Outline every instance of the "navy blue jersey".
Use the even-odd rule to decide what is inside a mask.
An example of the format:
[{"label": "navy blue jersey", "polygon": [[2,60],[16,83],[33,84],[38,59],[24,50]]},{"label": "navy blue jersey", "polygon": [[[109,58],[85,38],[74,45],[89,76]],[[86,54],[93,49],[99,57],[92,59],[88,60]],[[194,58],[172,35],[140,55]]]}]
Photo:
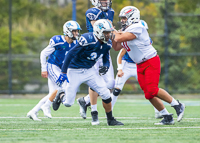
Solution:
[{"label": "navy blue jersey", "polygon": [[65,56],[69,50],[73,47],[74,47],[77,42],[78,41],[75,41],[70,44],[65,41],[67,40],[65,40],[63,35],[55,35],[57,36],[53,36],[50,40],[49,45],[53,48],[55,48],[55,51],[50,55],[49,56],[47,62],[52,64],[56,65],[61,68],[64,60]]},{"label": "navy blue jersey", "polygon": [[98,59],[103,58],[103,65],[108,67],[110,66],[109,59],[109,50],[110,50],[112,46],[112,42],[110,41],[109,41],[106,43],[100,43],[93,33],[94,32],[89,32],[91,33],[86,33],[81,36],[78,43],[69,51],[65,58],[64,63],[62,67],[62,72],[65,73],[67,72],[68,67],[77,69],[82,68],[87,69],[91,68],[95,64]]},{"label": "navy blue jersey", "polygon": [[88,32],[93,32],[93,27],[90,21],[95,21],[101,19],[110,19],[108,20],[113,21],[114,15],[114,10],[112,8],[109,10],[105,12],[96,7],[95,7],[88,9],[85,14],[86,18],[86,25]]},{"label": "navy blue jersey", "polygon": [[126,52],[124,56],[123,55],[122,60],[124,60],[130,63],[135,63],[129,56],[127,52]]}]

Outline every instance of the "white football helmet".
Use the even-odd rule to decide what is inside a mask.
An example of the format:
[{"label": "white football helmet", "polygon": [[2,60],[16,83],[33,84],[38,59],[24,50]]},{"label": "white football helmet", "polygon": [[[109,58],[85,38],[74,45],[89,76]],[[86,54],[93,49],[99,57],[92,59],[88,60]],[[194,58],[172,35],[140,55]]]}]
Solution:
[{"label": "white football helmet", "polygon": [[107,43],[106,39],[103,32],[105,31],[106,32],[110,32],[114,31],[114,30],[111,24],[108,20],[104,19],[99,19],[101,20],[98,20],[94,23],[93,28],[93,32],[96,37],[101,40],[105,43]]},{"label": "white football helmet", "polygon": [[124,24],[127,26],[132,25],[130,24],[138,23],[140,20],[140,12],[136,7],[132,6],[127,6],[123,8],[120,12],[119,17],[126,17],[127,19],[126,23]]},{"label": "white football helmet", "polygon": [[148,26],[146,22],[144,20],[140,20],[141,24],[148,30]]},{"label": "white football helmet", "polygon": [[65,36],[69,36],[67,37],[74,39],[72,40],[77,40],[78,38],[78,36],[74,37],[73,33],[71,32],[74,30],[82,30],[79,24],[75,21],[69,20],[71,21],[67,21],[63,26],[63,33]]},{"label": "white football helmet", "polygon": [[106,11],[110,9],[112,5],[112,0],[90,0],[92,4],[96,7],[100,8],[102,11]]}]

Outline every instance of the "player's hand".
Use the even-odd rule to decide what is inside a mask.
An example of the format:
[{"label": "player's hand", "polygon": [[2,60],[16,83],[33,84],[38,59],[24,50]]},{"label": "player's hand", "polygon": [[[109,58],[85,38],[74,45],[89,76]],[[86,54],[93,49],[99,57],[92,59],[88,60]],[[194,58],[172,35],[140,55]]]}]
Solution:
[{"label": "player's hand", "polygon": [[121,68],[120,70],[118,70],[117,76],[120,77],[121,77],[125,74],[124,73]]},{"label": "player's hand", "polygon": [[67,75],[63,73],[61,73],[57,81],[56,82],[57,85],[61,87],[65,80],[69,83],[69,81]]},{"label": "player's hand", "polygon": [[100,66],[99,69],[99,73],[102,75],[106,74],[109,68],[110,67],[104,66]]},{"label": "player's hand", "polygon": [[42,73],[41,71],[41,75],[43,78],[47,78],[48,76],[48,72],[47,71],[43,71]]},{"label": "player's hand", "polygon": [[111,31],[110,38],[112,42],[115,38],[115,34],[112,32]]}]

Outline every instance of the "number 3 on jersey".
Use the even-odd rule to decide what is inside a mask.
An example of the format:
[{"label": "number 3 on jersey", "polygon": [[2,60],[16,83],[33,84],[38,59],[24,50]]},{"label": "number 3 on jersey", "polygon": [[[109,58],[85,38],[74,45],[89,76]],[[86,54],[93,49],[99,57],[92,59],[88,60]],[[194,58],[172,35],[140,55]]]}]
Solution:
[{"label": "number 3 on jersey", "polygon": [[127,42],[123,42],[122,44],[124,45],[122,45],[124,49],[125,48],[128,53],[130,50],[131,50],[127,44]]}]

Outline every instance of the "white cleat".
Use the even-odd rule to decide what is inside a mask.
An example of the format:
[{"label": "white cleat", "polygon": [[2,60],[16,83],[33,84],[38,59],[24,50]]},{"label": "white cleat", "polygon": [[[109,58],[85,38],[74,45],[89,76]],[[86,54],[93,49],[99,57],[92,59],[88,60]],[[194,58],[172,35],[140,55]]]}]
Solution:
[{"label": "white cleat", "polygon": [[36,121],[43,121],[37,117],[37,113],[32,111],[30,111],[27,113],[27,117],[28,117],[33,120]]},{"label": "white cleat", "polygon": [[51,119],[52,117],[50,107],[48,107],[44,105],[42,106],[41,107],[42,111],[43,109],[44,116],[45,116]]},{"label": "white cleat", "polygon": [[163,117],[160,112],[155,112],[155,117],[156,119],[160,119],[163,118]]}]

